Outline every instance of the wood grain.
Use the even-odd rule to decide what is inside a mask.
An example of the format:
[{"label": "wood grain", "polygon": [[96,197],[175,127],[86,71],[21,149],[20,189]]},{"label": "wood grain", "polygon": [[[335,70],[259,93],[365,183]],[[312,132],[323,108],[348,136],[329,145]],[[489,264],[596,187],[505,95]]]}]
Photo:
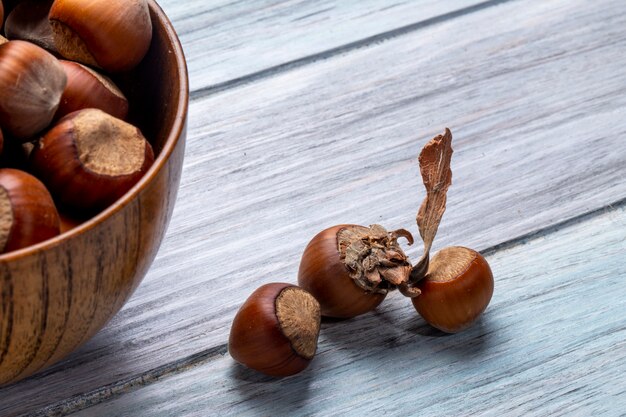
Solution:
[{"label": "wood grain", "polygon": [[484,416],[521,415],[527,416],[623,415],[626,404],[623,375],[626,370],[626,288],[624,254],[626,250],[626,209],[622,207],[575,225],[488,256],[496,281],[496,290],[491,304],[478,325],[456,335],[447,335],[431,329],[417,317],[408,300],[395,296],[375,315],[348,321],[323,324],[317,355],[307,370],[294,377],[280,380],[261,376],[237,364],[228,355],[220,356],[204,365],[80,412],[76,416],[121,415],[202,416],[209,412],[216,415],[411,415],[479,415]]},{"label": "wood grain", "polygon": [[[624,167],[626,160],[626,113],[624,56],[626,12],[618,0],[596,2],[557,0],[546,2],[512,2],[437,24],[383,43],[341,55],[192,103],[190,118],[190,137],[179,200],[168,237],[142,286],[112,323],[68,360],[31,379],[0,391],[0,411],[8,415],[60,401],[60,405],[102,400],[118,392],[177,366],[176,362],[225,344],[231,320],[240,303],[259,285],[273,281],[295,281],[300,255],[309,239],[325,227],[344,222],[368,224],[379,222],[390,228],[414,227],[413,220],[424,193],[417,175],[416,156],[421,145],[448,125],[454,134],[453,181],[444,218],[434,246],[457,244],[483,249],[625,198]],[[353,331],[367,331],[380,317],[372,314]],[[415,258],[422,248],[414,247],[408,253]]]},{"label": "wood grain", "polygon": [[[139,98],[136,91],[130,92],[134,105],[146,112],[161,115],[149,125],[138,123],[160,152],[152,167],[134,187],[114,204],[78,228],[37,245],[0,255],[0,386],[26,377],[64,357],[99,331],[122,306],[143,278],[158,250],[171,216],[181,173],[185,142],[185,127],[188,99],[184,62],[171,27],[166,25],[163,13],[151,2],[152,17],[155,22],[155,35],[150,51],[143,62],[130,77],[144,85]],[[161,69],[154,71],[157,62]]]},{"label": "wood grain", "polygon": [[[320,54],[316,59],[323,59],[333,50],[374,37],[371,42],[404,31],[410,31],[446,18],[472,11],[483,3],[489,5],[501,1],[469,0],[448,0],[444,2],[433,0],[383,0],[347,1],[259,0],[245,1],[221,0],[217,1],[189,0],[182,2],[174,0],[161,0],[160,3],[176,27],[187,56],[192,94],[201,90],[224,85],[259,72],[270,72],[285,66],[306,64],[311,57]],[[303,57],[307,62],[298,63]]]}]

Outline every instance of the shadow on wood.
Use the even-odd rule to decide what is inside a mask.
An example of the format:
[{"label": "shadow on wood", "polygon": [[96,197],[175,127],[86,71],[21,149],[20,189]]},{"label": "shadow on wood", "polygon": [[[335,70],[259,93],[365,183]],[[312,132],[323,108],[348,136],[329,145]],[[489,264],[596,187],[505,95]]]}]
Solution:
[{"label": "shadow on wood", "polygon": [[[311,382],[315,377],[315,373],[309,368],[305,370],[301,373],[287,378],[273,378],[247,368],[237,362],[233,361],[228,373],[233,382],[235,388],[242,400],[253,406],[256,401],[260,406],[268,402],[273,404],[273,415],[289,415],[303,406],[311,395]],[[250,385],[259,387],[259,383],[263,385],[262,396],[255,390],[251,390]],[[290,400],[287,402],[283,400],[285,396]]]}]

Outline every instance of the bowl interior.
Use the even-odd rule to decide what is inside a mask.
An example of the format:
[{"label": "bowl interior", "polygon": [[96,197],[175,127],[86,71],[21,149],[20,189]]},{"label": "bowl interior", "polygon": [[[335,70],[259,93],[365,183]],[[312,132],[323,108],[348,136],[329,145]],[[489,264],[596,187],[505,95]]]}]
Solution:
[{"label": "bowl interior", "polygon": [[117,82],[128,97],[130,105],[129,120],[140,128],[153,145],[156,155],[162,160],[163,150],[169,146],[173,147],[177,138],[182,130],[187,111],[188,95],[188,85],[186,65],[182,49],[171,23],[160,8],[154,1],[149,1],[154,29],[153,39],[147,55],[137,68],[122,76],[115,77]]},{"label": "bowl interior", "polygon": [[172,24],[162,10],[154,0],[148,0],[153,24],[153,37],[150,49],[141,63],[130,72],[112,77],[128,98],[130,106],[129,113],[129,121],[141,129],[144,135],[151,143],[155,152],[155,162],[143,178],[118,201],[100,213],[76,227],[56,237],[24,249],[0,255],[0,261],[7,261],[24,256],[28,256],[56,245],[77,234],[84,233],[120,210],[132,200],[154,177],[163,167],[178,142],[184,135],[189,100],[187,70],[183,51]]}]

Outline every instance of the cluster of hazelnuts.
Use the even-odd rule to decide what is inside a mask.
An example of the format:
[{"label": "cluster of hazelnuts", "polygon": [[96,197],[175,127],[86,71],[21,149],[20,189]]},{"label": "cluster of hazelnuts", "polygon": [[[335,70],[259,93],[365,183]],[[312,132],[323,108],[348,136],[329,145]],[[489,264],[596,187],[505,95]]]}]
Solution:
[{"label": "cluster of hazelnuts", "polygon": [[0,0],[0,24],[6,37],[0,35],[0,253],[20,249],[48,239],[106,208],[132,188],[154,162],[154,154],[151,146],[138,128],[125,121],[129,111],[129,103],[124,94],[107,75],[126,73],[138,65],[147,53],[152,39],[152,24],[147,0],[21,0]]},{"label": "cluster of hazelnuts", "polygon": [[315,355],[322,316],[334,318],[351,318],[373,310],[382,302],[390,291],[397,289],[412,300],[413,306],[427,323],[445,332],[455,333],[467,328],[478,319],[491,300],[494,284],[492,272],[484,257],[474,250],[463,247],[448,247],[441,250],[430,259],[429,252],[445,208],[447,190],[451,182],[450,160],[452,152],[450,132],[447,128],[445,134],[435,137],[422,150],[419,160],[422,175],[427,194],[417,216],[418,229],[424,242],[424,254],[413,266],[397,241],[401,237],[407,239],[409,244],[413,243],[413,236],[404,229],[389,232],[381,226],[340,225],[328,228],[315,236],[304,250],[298,273],[298,286],[286,283],[271,283],[258,288],[245,302],[236,315],[232,325],[229,341],[229,352],[235,360],[248,367],[271,376],[282,377],[295,374],[305,369]]}]

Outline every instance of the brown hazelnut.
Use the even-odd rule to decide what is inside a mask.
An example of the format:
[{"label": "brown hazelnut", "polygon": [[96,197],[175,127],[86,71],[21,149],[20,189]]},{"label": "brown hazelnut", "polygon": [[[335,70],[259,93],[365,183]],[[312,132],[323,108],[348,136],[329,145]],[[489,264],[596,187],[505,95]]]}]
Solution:
[{"label": "brown hazelnut", "polygon": [[75,62],[60,60],[67,77],[67,84],[62,96],[59,107],[55,116],[57,119],[75,111],[90,108],[97,108],[119,119],[125,119],[128,113],[128,101],[124,95],[111,79],[81,64]]},{"label": "brown hazelnut", "polygon": [[102,68],[111,72],[120,72],[132,69],[143,59],[149,48],[152,35],[152,26],[147,0],[55,0],[51,8],[49,17],[57,50],[65,58],[85,64]]},{"label": "brown hazelnut", "polygon": [[38,243],[60,234],[60,223],[59,216],[51,196],[43,184],[36,178],[22,171],[3,167],[0,171],[0,252],[2,253],[19,249]]},{"label": "brown hazelnut", "polygon": [[229,341],[229,352],[234,359],[248,367],[271,376],[283,377],[295,374],[305,369],[315,355],[320,328],[320,306],[313,296],[306,291],[294,285],[283,283],[271,283],[258,288],[245,302],[238,312],[232,324]]},{"label": "brown hazelnut", "polygon": [[58,107],[67,79],[62,67],[56,58],[42,48],[28,42],[17,40],[0,45],[0,124],[7,133],[20,140],[28,140],[49,125]]},{"label": "brown hazelnut", "polygon": [[301,260],[298,275],[298,285],[308,291],[320,302],[322,315],[329,317],[348,318],[363,314],[376,308],[384,299],[389,291],[399,288],[403,290],[408,281],[411,270],[411,265],[398,243],[398,236],[406,237],[411,245],[413,238],[407,230],[400,230],[389,232],[379,225],[367,227],[355,225],[340,225],[326,229],[315,236],[306,247]]},{"label": "brown hazelnut", "polygon": [[92,214],[107,207],[132,188],[148,169],[155,159],[152,148],[139,129],[98,109],[85,109],[65,116],[37,142],[30,155],[30,170],[44,182],[54,197],[61,205],[85,214]]},{"label": "brown hazelnut", "polygon": [[454,333],[464,330],[477,320],[490,302],[494,288],[494,281],[491,269],[484,257],[474,250],[463,247],[448,247],[439,251],[431,260],[425,277],[415,285],[421,290],[421,294],[412,299],[412,303],[421,316],[431,325],[445,332]]},{"label": "brown hazelnut", "polygon": [[52,31],[48,17],[49,11],[52,4],[52,0],[23,0],[15,6],[8,15],[5,24],[4,30],[7,37],[12,40],[24,40],[35,44],[51,52],[56,52]]}]

